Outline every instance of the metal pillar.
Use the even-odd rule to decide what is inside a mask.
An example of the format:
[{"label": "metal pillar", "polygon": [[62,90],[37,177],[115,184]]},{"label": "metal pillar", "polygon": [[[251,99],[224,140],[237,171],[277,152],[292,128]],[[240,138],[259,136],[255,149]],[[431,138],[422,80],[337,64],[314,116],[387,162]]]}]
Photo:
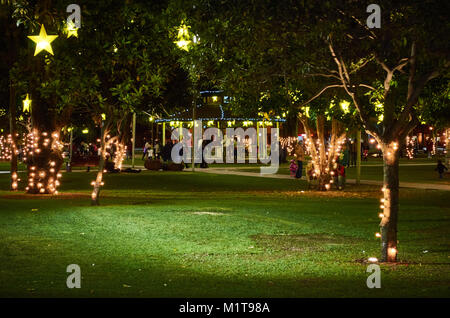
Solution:
[{"label": "metal pillar", "polygon": [[356,134],[356,158],[356,184],[358,185],[360,184],[361,174],[361,131],[359,128]]},{"label": "metal pillar", "polygon": [[163,122],[162,135],[162,148],[166,143],[166,138],[165,134],[166,130],[166,124],[167,123]]},{"label": "metal pillar", "polygon": [[133,113],[132,133],[132,168],[134,168],[135,164],[135,148],[136,126],[136,113]]}]

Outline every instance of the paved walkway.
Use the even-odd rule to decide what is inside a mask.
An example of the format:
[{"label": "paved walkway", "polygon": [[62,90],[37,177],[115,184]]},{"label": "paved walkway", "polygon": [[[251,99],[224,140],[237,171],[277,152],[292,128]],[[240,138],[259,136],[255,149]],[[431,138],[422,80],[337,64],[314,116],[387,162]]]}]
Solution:
[{"label": "paved walkway", "polygon": [[[436,163],[405,163],[407,164],[401,163],[400,166],[436,166]],[[383,164],[362,164],[361,167],[383,167]],[[250,167],[248,166],[240,166],[236,167],[232,167],[231,169],[247,169]],[[356,166],[351,166],[354,167]]]},{"label": "paved walkway", "polygon": [[[282,179],[293,179],[289,175],[275,174],[271,174],[263,175],[258,173],[239,171],[239,169],[229,168],[207,168],[205,169],[196,169],[196,171],[207,173],[235,175],[255,177],[269,178]],[[423,183],[404,182],[400,182],[400,187],[407,188],[428,189],[450,191],[450,185]],[[378,185],[382,186],[382,181],[370,180],[360,180],[361,184]],[[356,179],[346,179],[346,183],[356,183]],[[306,180],[306,177],[302,177],[303,180]],[[190,171],[190,169],[185,169],[185,171]]]}]

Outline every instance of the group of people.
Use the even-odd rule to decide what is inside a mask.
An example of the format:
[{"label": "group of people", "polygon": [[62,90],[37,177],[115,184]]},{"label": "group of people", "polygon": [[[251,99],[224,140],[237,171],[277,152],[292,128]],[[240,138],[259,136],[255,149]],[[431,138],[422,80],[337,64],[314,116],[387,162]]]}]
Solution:
[{"label": "group of people", "polygon": [[72,151],[74,156],[82,157],[91,156],[95,156],[99,155],[98,147],[95,143],[91,143],[89,144],[84,141],[81,141],[80,144],[75,143],[74,142]]},{"label": "group of people", "polygon": [[[334,181],[338,189],[343,189],[345,186],[345,167],[356,166],[356,158],[357,154],[355,142],[348,142],[343,148],[342,152],[336,161],[336,168],[333,172]],[[151,159],[160,159],[164,162],[171,162],[171,155],[173,146],[179,141],[175,140],[168,140],[165,145],[161,147],[157,138],[154,143],[144,139],[144,144],[142,160]],[[305,157],[304,145],[298,140],[294,147],[294,159],[291,160],[289,168],[291,176],[300,179],[303,174],[303,164]],[[79,153],[85,155],[97,153],[96,144],[89,145],[82,141],[79,148],[76,148]],[[311,162],[306,166],[305,173],[309,180],[315,179],[315,170]],[[444,173],[449,169],[439,159],[435,171],[439,172],[439,177],[443,178]],[[362,142],[362,159],[367,161],[368,153],[368,145]],[[208,164],[202,158],[201,168],[207,168]],[[202,150],[211,141],[203,140],[202,146]],[[131,146],[128,146],[127,156],[131,156]],[[282,155],[279,156],[285,158],[286,154]],[[237,156],[235,148],[235,157]]]},{"label": "group of people", "polygon": [[158,139],[156,139],[154,143],[147,141],[144,137],[144,144],[143,151],[142,160],[146,160],[146,158],[151,159],[159,159],[161,155],[160,145]]},{"label": "group of people", "polygon": [[[349,140],[344,146],[342,152],[343,156],[341,159],[341,164],[348,168],[357,165],[357,142],[353,140]],[[364,162],[368,160],[369,149],[369,145],[367,141],[363,141],[362,143],[361,141],[361,158]]]}]

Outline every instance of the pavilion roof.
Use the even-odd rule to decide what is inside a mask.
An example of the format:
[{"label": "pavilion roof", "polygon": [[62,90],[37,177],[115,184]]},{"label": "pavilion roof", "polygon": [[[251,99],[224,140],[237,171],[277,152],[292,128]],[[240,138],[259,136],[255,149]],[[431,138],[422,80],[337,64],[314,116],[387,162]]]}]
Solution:
[{"label": "pavilion roof", "polygon": [[[229,109],[221,104],[205,104],[203,105],[197,105],[196,112],[196,120],[209,121],[213,120],[216,121],[264,121],[285,122],[285,119],[281,118],[272,118],[269,120],[263,116],[245,117],[241,117],[233,115]],[[163,118],[155,119],[156,123],[164,122],[179,121],[192,121],[192,109],[187,109]]]}]

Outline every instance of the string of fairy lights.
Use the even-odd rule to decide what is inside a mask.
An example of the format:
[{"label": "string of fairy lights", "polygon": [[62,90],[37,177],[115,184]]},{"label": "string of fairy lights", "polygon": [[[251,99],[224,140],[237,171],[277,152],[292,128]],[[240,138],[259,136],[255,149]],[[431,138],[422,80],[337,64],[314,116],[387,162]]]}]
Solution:
[{"label": "string of fairy lights", "polygon": [[298,139],[295,137],[280,137],[279,139],[281,148],[286,149],[288,155],[290,155],[293,153],[295,145]]},{"label": "string of fairy lights", "polygon": [[335,139],[334,143],[330,141],[327,145],[324,155],[324,157],[322,157],[320,148],[326,146],[318,138],[314,144],[313,138],[305,137],[305,142],[307,150],[307,154],[311,155],[311,166],[313,170],[312,177],[317,179],[322,178],[325,180],[325,185],[324,183],[325,190],[330,190],[331,186],[334,182],[334,177],[335,173],[334,171],[337,167],[337,163],[336,158],[341,154],[342,147],[346,140],[345,134]]},{"label": "string of fairy lights", "polygon": [[[118,137],[111,137],[108,133],[105,137],[105,145],[104,150],[102,150],[101,156],[106,160],[111,157],[115,169],[121,170],[123,162],[126,156],[127,146],[119,142]],[[96,189],[98,189],[105,184],[103,180],[103,173],[107,173],[107,169],[104,168],[101,172],[98,173],[96,179],[91,182],[91,186],[94,188],[91,194],[91,198],[96,201],[97,195]],[[112,153],[113,148],[114,148],[114,152]]]},{"label": "string of fairy lights", "polygon": [[15,153],[18,154],[18,151],[16,145],[14,144],[11,134],[6,137],[2,135],[1,137],[0,135],[0,160],[3,161],[7,161],[11,160],[12,154],[13,152],[17,152]]},{"label": "string of fairy lights", "polygon": [[[378,213],[378,217],[381,219],[380,224],[380,227],[387,222],[387,220],[390,216],[390,210],[391,206],[390,197],[391,190],[387,185],[383,185],[381,189],[383,196],[380,200],[380,206],[378,207],[382,210]],[[399,149],[399,146],[397,142],[393,142],[386,147],[385,151],[388,161],[392,161],[393,157],[399,155],[396,153]],[[397,253],[397,248],[393,247],[388,247],[387,251],[389,259],[396,259]],[[378,262],[378,259],[375,257],[371,257],[367,259],[370,262]],[[379,232],[375,232],[375,237],[381,239],[383,235]]]},{"label": "string of fairy lights", "polygon": [[[54,151],[58,152],[64,157],[62,150],[64,146],[59,139],[59,134],[56,132],[51,133],[45,132],[39,133],[35,128],[33,131],[22,135],[21,145],[23,145],[22,152],[22,160],[28,167],[28,184],[24,189],[30,193],[35,193],[58,194],[57,188],[62,184],[60,180],[62,175],[57,170],[57,164],[55,160],[49,160],[44,163],[41,162],[44,157],[43,153]],[[118,142],[117,138],[111,138],[106,136],[105,158],[111,157],[115,169],[121,170],[123,162],[126,156],[127,146],[122,143]],[[0,161],[10,161],[12,157],[13,150],[19,156],[19,151],[10,134],[7,137],[0,135]],[[12,181],[11,186],[13,190],[17,189],[21,180],[18,176],[17,172],[13,172],[11,176]],[[115,149],[113,155],[109,154],[113,146]]]},{"label": "string of fairy lights", "polygon": [[406,154],[409,160],[414,158],[414,148],[415,144],[414,139],[409,136],[407,136],[406,139]]},{"label": "string of fairy lights", "polygon": [[[28,184],[25,189],[29,193],[52,194],[57,195],[58,193],[57,189],[60,185],[60,180],[62,175],[59,171],[57,161],[47,154],[52,154],[53,152],[60,153],[64,145],[59,140],[59,134],[56,132],[51,133],[45,132],[39,132],[35,129],[26,135],[26,142],[25,144],[23,161],[28,165]],[[52,158],[47,160],[46,158]]]}]

